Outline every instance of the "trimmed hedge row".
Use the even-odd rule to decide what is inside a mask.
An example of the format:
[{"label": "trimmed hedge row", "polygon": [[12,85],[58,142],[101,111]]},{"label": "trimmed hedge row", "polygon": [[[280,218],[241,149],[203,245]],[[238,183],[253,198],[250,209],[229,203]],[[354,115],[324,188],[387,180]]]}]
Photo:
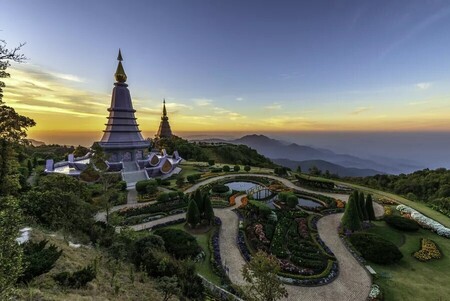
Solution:
[{"label": "trimmed hedge row", "polygon": [[419,227],[418,223],[413,220],[409,219],[399,216],[388,216],[384,218],[385,221],[388,225],[400,230],[407,231],[418,231]]},{"label": "trimmed hedge row", "polygon": [[361,254],[365,259],[380,264],[389,264],[400,260],[403,256],[397,246],[389,241],[384,239],[378,235],[366,233],[353,233],[349,238],[351,243]]}]

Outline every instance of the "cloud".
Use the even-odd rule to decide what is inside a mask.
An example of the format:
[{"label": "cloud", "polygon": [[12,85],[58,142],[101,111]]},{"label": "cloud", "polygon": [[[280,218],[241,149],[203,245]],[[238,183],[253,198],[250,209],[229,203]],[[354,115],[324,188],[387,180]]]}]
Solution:
[{"label": "cloud", "polygon": [[422,90],[426,90],[429,89],[432,85],[432,83],[430,82],[420,82],[422,83],[418,83],[415,85],[418,89]]},{"label": "cloud", "polygon": [[352,115],[358,115],[362,113],[366,112],[372,109],[371,107],[360,107],[358,108],[357,108],[350,113]]},{"label": "cloud", "polygon": [[198,106],[203,107],[210,106],[214,101],[212,99],[200,98],[195,98],[197,99],[193,99],[194,103]]},{"label": "cloud", "polygon": [[431,102],[427,100],[424,101],[409,102],[408,105],[411,106],[415,106],[419,105],[428,104]]},{"label": "cloud", "polygon": [[78,83],[85,82],[85,80],[75,75],[70,74],[66,74],[53,72],[49,72],[49,74],[54,76],[54,77],[68,81],[76,82]]},{"label": "cloud", "polygon": [[242,101],[245,99],[241,97],[237,97],[236,100],[237,101]]},{"label": "cloud", "polygon": [[280,110],[281,108],[281,104],[277,103],[279,102],[275,102],[271,105],[265,106],[264,109],[267,110]]}]

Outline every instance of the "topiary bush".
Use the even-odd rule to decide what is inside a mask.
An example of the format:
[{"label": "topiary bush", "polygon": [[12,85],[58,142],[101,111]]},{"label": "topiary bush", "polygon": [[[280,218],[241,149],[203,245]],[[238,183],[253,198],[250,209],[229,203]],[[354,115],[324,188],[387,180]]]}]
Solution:
[{"label": "topiary bush", "polygon": [[217,193],[224,193],[229,191],[230,189],[229,187],[223,184],[217,184],[213,186],[212,187],[212,192]]},{"label": "topiary bush", "polygon": [[52,244],[46,248],[48,240],[43,240],[37,243],[35,243],[30,241],[24,244],[24,260],[23,258],[24,268],[25,268],[21,277],[19,277],[18,282],[28,283],[34,278],[42,274],[49,272],[53,268],[56,261],[58,260],[62,253],[62,250],[58,250],[56,246]]},{"label": "topiary bush", "polygon": [[418,223],[413,220],[409,219],[399,216],[388,216],[384,218],[384,219],[387,224],[397,229],[405,231],[418,231],[420,227],[419,227]]},{"label": "topiary bush", "polygon": [[179,259],[192,258],[196,256],[201,250],[200,246],[199,246],[195,237],[184,231],[177,229],[163,228],[155,230],[154,234],[159,236],[163,239],[166,250],[176,258]]},{"label": "topiary bush", "polygon": [[355,233],[350,236],[350,241],[354,247],[358,250],[365,259],[380,264],[390,264],[399,261],[403,256],[397,246],[389,241],[384,239],[378,235],[366,233]]},{"label": "topiary bush", "polygon": [[230,172],[230,166],[226,165],[225,164],[222,168],[224,172]]}]

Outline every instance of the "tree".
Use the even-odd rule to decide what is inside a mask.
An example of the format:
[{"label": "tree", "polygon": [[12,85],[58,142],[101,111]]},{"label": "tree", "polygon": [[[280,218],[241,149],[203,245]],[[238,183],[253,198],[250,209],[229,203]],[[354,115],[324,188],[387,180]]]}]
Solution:
[{"label": "tree", "polygon": [[35,155],[33,158],[33,167],[36,167],[38,163],[37,162],[37,158]]},{"label": "tree", "polygon": [[239,165],[235,165],[233,168],[233,169],[235,172],[239,172],[240,170],[240,166]]},{"label": "tree", "polygon": [[317,168],[318,167],[314,165],[314,167],[313,165],[310,169],[309,167],[309,174],[312,176],[320,176],[322,174],[321,170]]},{"label": "tree", "polygon": [[213,224],[215,215],[214,216],[214,212],[211,201],[208,194],[206,193],[204,196],[203,205],[204,203],[204,218],[208,223],[209,224]]},{"label": "tree", "polygon": [[[26,143],[27,129],[35,125],[33,120],[19,114],[11,107],[4,105],[3,98],[3,90],[5,83],[0,80],[0,242],[0,300],[9,300],[13,292],[13,286],[22,271],[22,262],[23,252],[16,239],[19,235],[19,227],[21,220],[21,212],[17,200],[11,196],[17,193],[20,189],[18,166],[17,158],[13,148],[17,145]],[[25,56],[19,52],[24,43],[11,50],[6,47],[6,42],[0,39],[0,79],[10,77],[6,71],[12,61],[20,63],[25,60]]]},{"label": "tree", "polygon": [[245,165],[244,169],[247,173],[248,172],[251,170],[251,166],[247,165]]},{"label": "tree", "polygon": [[181,188],[181,186],[182,188],[185,182],[185,177],[181,175],[178,175],[176,179],[176,183],[177,187]]},{"label": "tree", "polygon": [[80,145],[78,145],[75,149],[73,153],[74,157],[82,157],[86,155],[89,151],[89,149]]},{"label": "tree", "polygon": [[0,198],[0,280],[0,300],[8,300],[13,292],[14,285],[22,272],[23,251],[15,239],[19,236],[19,225],[21,221],[21,214],[19,209],[18,202],[15,198],[9,196],[7,197]]},{"label": "tree", "polygon": [[228,165],[224,165],[222,168],[224,172],[230,172],[230,167]]},{"label": "tree", "polygon": [[197,207],[199,211],[200,216],[202,216],[204,212],[204,200],[203,195],[201,191],[201,189],[197,189],[194,194],[193,197],[193,198],[196,203]]},{"label": "tree", "polygon": [[361,229],[360,216],[359,218],[358,207],[358,199],[359,198],[355,197],[355,193],[354,193],[350,195],[344,214],[342,218],[342,223],[343,227],[352,231],[357,231]]},{"label": "tree", "polygon": [[29,174],[31,175],[33,168],[33,166],[31,160],[28,160],[27,162],[27,166]]},{"label": "tree", "polygon": [[302,173],[302,169],[300,165],[297,166],[297,171],[299,174]]},{"label": "tree", "polygon": [[363,192],[360,192],[359,195],[359,202],[360,208],[363,218],[364,221],[368,220],[368,214],[367,212],[365,202],[366,204],[365,196]]},{"label": "tree", "polygon": [[245,300],[256,301],[275,301],[288,296],[287,291],[278,278],[277,273],[281,270],[278,261],[275,256],[269,255],[262,251],[258,251],[249,262],[245,264],[242,271],[242,275],[244,279],[249,285],[243,288]]},{"label": "tree", "polygon": [[369,193],[366,199],[365,205],[368,216],[368,220],[372,221],[375,220],[375,215],[373,205],[372,195],[370,194]]},{"label": "tree", "polygon": [[209,160],[208,161],[208,165],[211,166],[215,165],[215,161],[211,159]]},{"label": "tree", "polygon": [[356,204],[356,208],[358,215],[360,221],[364,221],[362,220],[364,219],[361,207],[360,198],[358,191],[355,191],[352,193],[354,201]]},{"label": "tree", "polygon": [[178,279],[177,276],[168,277],[166,276],[165,276],[158,278],[156,288],[163,293],[163,301],[167,301],[169,300],[171,296],[176,296],[180,294],[181,290],[178,283]]},{"label": "tree", "polygon": [[193,228],[194,228],[197,226],[200,221],[200,213],[199,211],[196,203],[195,200],[190,200],[187,211],[186,218],[187,223]]}]

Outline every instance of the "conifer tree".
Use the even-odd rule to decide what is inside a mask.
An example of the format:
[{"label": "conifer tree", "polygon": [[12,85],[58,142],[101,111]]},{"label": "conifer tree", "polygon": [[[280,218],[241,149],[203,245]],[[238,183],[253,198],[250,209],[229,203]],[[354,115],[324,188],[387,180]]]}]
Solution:
[{"label": "conifer tree", "polygon": [[354,203],[356,204],[356,208],[357,214],[359,218],[360,221],[364,220],[363,219],[363,214],[361,209],[359,195],[358,191],[353,191],[352,195],[353,197]]},{"label": "conifer tree", "polygon": [[214,216],[214,212],[211,201],[208,194],[205,194],[204,197],[204,218],[208,223],[209,224],[213,224],[215,215]]},{"label": "conifer tree", "polygon": [[202,193],[200,189],[197,189],[194,194],[193,198],[196,203],[198,210],[200,214],[200,216],[202,216],[204,211],[204,204],[203,197]]},{"label": "conifer tree", "polygon": [[359,203],[363,218],[364,222],[366,220],[368,220],[368,214],[366,209],[366,205],[365,196],[363,192],[360,192],[359,195]]},{"label": "conifer tree", "polygon": [[366,209],[368,216],[368,220],[372,221],[375,220],[375,215],[373,205],[372,196],[370,193],[367,197],[365,205],[366,205]]},{"label": "conifer tree", "polygon": [[191,200],[188,205],[188,208],[186,216],[187,223],[193,228],[194,228],[199,224],[200,220],[200,214],[196,203],[195,200]]},{"label": "conifer tree", "polygon": [[358,201],[357,192],[351,194],[347,203],[345,211],[342,219],[342,223],[343,227],[352,231],[356,231],[361,229],[361,224],[358,212]]}]

